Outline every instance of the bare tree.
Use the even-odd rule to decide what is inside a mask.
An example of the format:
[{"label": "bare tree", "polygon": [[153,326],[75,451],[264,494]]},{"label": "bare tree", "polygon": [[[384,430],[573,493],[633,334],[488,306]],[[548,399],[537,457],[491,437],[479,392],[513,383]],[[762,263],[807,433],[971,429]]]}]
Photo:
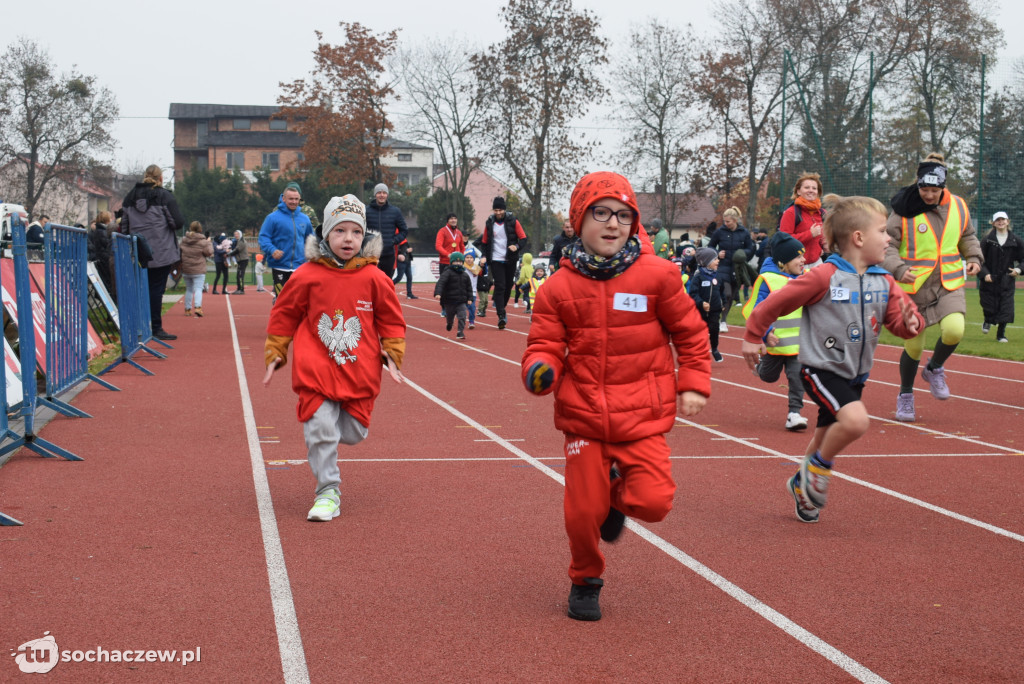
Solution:
[{"label": "bare tree", "polygon": [[20,38],[0,58],[0,163],[12,163],[14,176],[20,180],[19,185],[11,199],[22,202],[30,213],[35,211],[36,205],[48,185],[57,177],[72,181],[92,163],[95,155],[108,155],[115,145],[110,129],[120,114],[115,97],[108,89],[98,86],[94,77],[81,74],[73,67],[69,73],[59,73],[47,51],[30,39]]},{"label": "bare tree", "polygon": [[438,154],[445,174],[445,189],[452,190],[450,196],[454,205],[447,208],[463,219],[468,215],[463,204],[470,176],[480,163],[473,153],[480,135],[482,113],[479,101],[475,99],[475,82],[468,53],[458,46],[459,41],[443,41],[427,46],[400,51],[398,63],[403,91],[415,110],[413,135],[431,142]]},{"label": "bare tree", "polygon": [[530,206],[528,225],[534,245],[544,244],[543,213],[546,200],[578,178],[596,144],[570,128],[571,121],[584,117],[590,106],[601,100],[606,92],[597,75],[607,61],[605,40],[598,35],[598,21],[588,10],[576,11],[570,0],[510,0],[501,12],[504,23],[503,40],[472,56],[471,60],[478,85],[477,98],[485,114],[483,125],[488,149],[507,166]]},{"label": "bare tree", "polygon": [[695,57],[689,46],[695,42],[691,26],[681,31],[651,18],[646,24],[633,27],[630,33],[629,50],[616,65],[613,74],[613,90],[616,96],[612,118],[627,127],[628,132],[623,148],[632,155],[628,165],[634,171],[653,168],[654,191],[659,195],[660,215],[668,224],[673,222],[679,193],[683,183],[682,164],[689,156],[686,146],[696,133],[696,123],[693,118],[696,93],[692,86],[694,77]]}]

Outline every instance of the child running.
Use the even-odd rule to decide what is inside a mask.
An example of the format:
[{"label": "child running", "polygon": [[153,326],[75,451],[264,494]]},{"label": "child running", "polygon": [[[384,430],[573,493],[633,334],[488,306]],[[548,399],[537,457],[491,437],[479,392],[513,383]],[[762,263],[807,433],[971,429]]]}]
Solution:
[{"label": "child running", "polygon": [[709,337],[712,356],[716,362],[722,362],[723,358],[718,349],[720,328],[720,318],[723,308],[722,292],[717,272],[719,261],[718,253],[714,249],[708,248],[699,248],[696,254],[696,259],[698,267],[688,284],[687,291],[690,296],[697,305],[698,310],[707,327]]},{"label": "child running", "polygon": [[[539,289],[522,364],[522,379],[529,392],[540,395],[555,391],[555,426],[564,432],[565,477],[564,514],[571,555],[568,617],[591,621],[601,619],[599,599],[605,562],[598,543],[616,541],[628,516],[649,522],[662,521],[671,509],[675,489],[665,434],[673,427],[677,412],[689,417],[701,412],[710,393],[710,364],[707,331],[692,301],[683,291],[677,267],[655,256],[650,244],[639,241],[640,215],[633,189],[625,178],[609,171],[584,175],[571,194],[569,218],[579,239],[566,248],[562,265]],[[673,346],[678,358],[678,370],[673,359]]]},{"label": "child running", "polygon": [[[785,427],[788,431],[807,429],[808,421],[801,414],[804,393],[798,358],[802,309],[799,308],[773,322],[762,339],[768,352],[762,357],[755,370],[761,380],[767,383],[775,383],[784,369],[788,382],[788,412]],[[749,319],[753,309],[773,292],[783,287],[803,273],[805,248],[801,242],[787,233],[778,230],[771,240],[771,257],[767,257],[753,286],[754,297],[749,297],[741,312],[745,319]]]},{"label": "child running", "polygon": [[306,261],[291,276],[271,312],[265,345],[266,374],[263,385],[269,385],[275,371],[286,363],[288,348],[294,339],[295,349],[292,372],[292,388],[298,395],[297,416],[303,426],[308,462],[317,481],[314,504],[306,518],[311,521],[329,521],[340,514],[340,474],[337,460],[339,444],[354,445],[366,439],[374,402],[380,391],[383,363],[395,381],[402,383],[401,367],[405,350],[405,323],[392,279],[376,266],[383,244],[379,232],[366,232],[365,206],[353,195],[332,198],[324,210],[323,238],[318,245],[314,236],[307,238],[305,249]]},{"label": "child running", "polygon": [[473,289],[471,279],[465,268],[465,256],[460,252],[454,251],[449,254],[449,265],[441,274],[435,285],[434,297],[440,301],[446,321],[446,330],[451,331],[455,318],[458,322],[456,339],[465,339],[465,329],[467,317],[467,306],[471,306],[473,302]]},{"label": "child running", "polygon": [[890,239],[886,229],[886,214],[883,205],[873,198],[826,196],[824,204],[831,207],[823,228],[828,249],[834,253],[824,262],[769,295],[750,314],[741,351],[749,367],[754,370],[764,350],[762,339],[773,322],[803,306],[799,354],[803,386],[819,408],[816,427],[797,473],[788,480],[787,486],[795,501],[798,520],[815,524],[827,501],[829,482],[835,457],[864,434],[869,426],[869,417],[861,396],[872,365],[881,325],[900,338],[911,339],[923,328],[924,320],[915,306],[889,273],[880,267]]}]

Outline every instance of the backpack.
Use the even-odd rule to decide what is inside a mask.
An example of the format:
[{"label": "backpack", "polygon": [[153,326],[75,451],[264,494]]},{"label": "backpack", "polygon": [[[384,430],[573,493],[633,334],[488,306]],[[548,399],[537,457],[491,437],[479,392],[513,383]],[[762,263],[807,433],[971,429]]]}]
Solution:
[{"label": "backpack", "polygon": [[[789,202],[777,215],[777,224],[776,229],[781,230],[781,219],[786,210],[790,207],[794,207],[794,226],[798,226],[802,220],[802,215],[801,208],[793,202]],[[823,207],[821,210],[822,222],[825,218],[825,211]]]}]

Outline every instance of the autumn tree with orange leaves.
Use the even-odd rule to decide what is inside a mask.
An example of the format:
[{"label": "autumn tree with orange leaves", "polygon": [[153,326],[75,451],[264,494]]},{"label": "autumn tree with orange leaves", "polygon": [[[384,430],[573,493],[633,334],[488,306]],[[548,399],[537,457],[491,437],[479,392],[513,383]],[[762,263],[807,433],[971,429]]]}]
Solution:
[{"label": "autumn tree with orange leaves", "polygon": [[305,139],[303,150],[306,167],[318,169],[324,185],[369,184],[391,181],[389,172],[381,166],[380,159],[385,150],[383,144],[393,128],[385,110],[388,101],[397,97],[391,83],[385,77],[385,61],[396,50],[397,30],[376,35],[359,23],[340,22],[346,41],[338,46],[324,41],[322,32],[316,31],[318,46],[314,53],[315,66],[308,78],[279,84],[283,91],[278,99],[283,115]]}]

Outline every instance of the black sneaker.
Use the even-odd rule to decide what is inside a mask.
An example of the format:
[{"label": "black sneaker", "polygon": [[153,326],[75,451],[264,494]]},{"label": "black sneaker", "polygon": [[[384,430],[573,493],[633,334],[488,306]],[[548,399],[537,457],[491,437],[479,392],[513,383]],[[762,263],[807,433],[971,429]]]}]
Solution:
[{"label": "black sneaker", "polygon": [[586,585],[572,584],[568,600],[568,609],[567,614],[570,618],[583,621],[596,621],[601,619],[601,613],[599,603],[599,595],[604,581],[598,578],[585,578]]},{"label": "black sneaker", "polygon": [[[606,542],[615,542],[620,536],[623,530],[626,516],[620,511],[614,507],[610,506],[609,511],[606,518],[600,527],[600,538]],[[610,479],[613,481],[622,476],[616,467],[612,466],[610,473]]]},{"label": "black sneaker", "polygon": [[453,323],[454,322],[450,321],[446,323],[446,329],[447,331],[451,331],[453,327]]},{"label": "black sneaker", "polygon": [[465,334],[462,332],[458,332],[456,336],[457,339],[465,339]]},{"label": "black sneaker", "polygon": [[501,330],[505,329],[506,325],[506,319],[504,318],[499,318],[497,326],[498,329]]},{"label": "black sneaker", "polygon": [[176,340],[177,336],[161,329],[153,332],[153,337],[157,339],[164,340]]},{"label": "black sneaker", "polygon": [[407,294],[407,299],[414,300],[414,299],[418,299],[419,297],[411,293]]},{"label": "black sneaker", "polygon": [[982,333],[984,334],[988,334],[990,330],[990,325],[988,322],[984,322],[982,326]]},{"label": "black sneaker", "polygon": [[721,353],[716,349],[712,351],[712,355],[715,361],[715,362],[720,363],[723,361],[723,357]]}]

